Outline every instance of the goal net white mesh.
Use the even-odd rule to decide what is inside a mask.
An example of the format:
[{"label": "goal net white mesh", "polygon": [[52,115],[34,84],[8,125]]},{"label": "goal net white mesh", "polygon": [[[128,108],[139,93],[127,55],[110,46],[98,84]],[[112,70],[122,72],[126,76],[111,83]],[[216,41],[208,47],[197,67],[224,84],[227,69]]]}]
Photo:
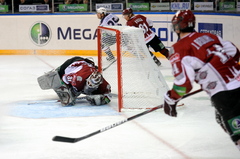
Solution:
[{"label": "goal net white mesh", "polygon": [[[143,30],[139,28],[123,26],[114,26],[110,27],[98,27],[98,51],[99,55],[98,62],[99,67],[103,69],[103,76],[110,84],[112,89],[112,93],[118,95],[118,97],[112,98],[111,106],[117,106],[118,110],[121,111],[124,109],[146,109],[151,108],[163,103],[163,99],[164,93],[169,89],[160,71],[160,67],[157,66],[154,62],[145,43],[144,39]],[[108,47],[109,47],[114,56],[117,61],[109,61],[106,59],[107,55],[102,49]]]}]

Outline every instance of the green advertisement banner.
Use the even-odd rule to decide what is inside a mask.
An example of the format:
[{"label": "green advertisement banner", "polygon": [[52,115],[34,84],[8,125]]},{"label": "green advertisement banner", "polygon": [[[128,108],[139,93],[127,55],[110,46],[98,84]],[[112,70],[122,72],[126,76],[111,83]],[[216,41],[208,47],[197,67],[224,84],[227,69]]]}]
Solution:
[{"label": "green advertisement banner", "polygon": [[78,11],[76,12],[81,11],[88,11],[88,9],[87,4],[59,4],[59,11],[66,12],[68,12],[75,11],[73,12]]},{"label": "green advertisement banner", "polygon": [[8,5],[0,5],[0,12],[8,12]]},{"label": "green advertisement banner", "polygon": [[149,3],[128,3],[128,8],[132,8],[133,10],[144,11],[150,10]]},{"label": "green advertisement banner", "polygon": [[219,2],[219,10],[223,10],[234,11],[236,10],[235,6],[235,2]]}]

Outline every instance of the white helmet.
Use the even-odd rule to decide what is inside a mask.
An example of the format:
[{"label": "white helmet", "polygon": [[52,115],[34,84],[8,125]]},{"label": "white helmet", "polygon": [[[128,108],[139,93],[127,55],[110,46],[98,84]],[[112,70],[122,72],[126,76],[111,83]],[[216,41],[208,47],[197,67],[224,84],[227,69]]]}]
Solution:
[{"label": "white helmet", "polygon": [[97,13],[104,14],[105,16],[107,11],[106,8],[102,7],[101,7],[97,9]]},{"label": "white helmet", "polygon": [[92,73],[86,80],[86,84],[88,88],[98,88],[98,87],[103,81],[103,79],[102,74],[96,71]]}]

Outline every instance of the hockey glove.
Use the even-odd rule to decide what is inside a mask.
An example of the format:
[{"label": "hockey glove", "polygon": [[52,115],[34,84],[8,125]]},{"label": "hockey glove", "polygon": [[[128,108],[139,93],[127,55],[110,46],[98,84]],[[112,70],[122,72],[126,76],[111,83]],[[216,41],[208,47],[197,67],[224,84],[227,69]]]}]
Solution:
[{"label": "hockey glove", "polygon": [[170,98],[169,95],[170,97],[170,91],[168,91],[164,96],[164,103],[163,108],[164,106],[164,112],[170,116],[175,117],[177,117],[176,106],[178,101]]},{"label": "hockey glove", "polygon": [[107,95],[90,95],[86,97],[87,101],[92,105],[97,105],[97,106],[106,104],[110,102],[111,101],[109,96]]}]

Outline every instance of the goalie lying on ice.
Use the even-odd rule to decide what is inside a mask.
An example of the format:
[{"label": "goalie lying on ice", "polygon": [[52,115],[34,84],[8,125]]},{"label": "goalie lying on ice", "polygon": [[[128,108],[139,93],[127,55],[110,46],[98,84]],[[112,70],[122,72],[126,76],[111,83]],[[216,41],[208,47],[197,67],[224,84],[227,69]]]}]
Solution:
[{"label": "goalie lying on ice", "polygon": [[37,79],[40,87],[44,90],[48,89],[52,89],[56,92],[59,97],[62,104],[64,106],[74,105],[77,97],[81,94],[87,95],[86,100],[92,105],[103,105],[111,102],[109,93],[111,92],[111,87],[109,83],[105,80],[100,72],[98,72],[97,66],[95,66],[94,62],[89,59],[80,57],[73,57],[64,62],[61,66],[53,70],[48,72],[41,76]]}]

